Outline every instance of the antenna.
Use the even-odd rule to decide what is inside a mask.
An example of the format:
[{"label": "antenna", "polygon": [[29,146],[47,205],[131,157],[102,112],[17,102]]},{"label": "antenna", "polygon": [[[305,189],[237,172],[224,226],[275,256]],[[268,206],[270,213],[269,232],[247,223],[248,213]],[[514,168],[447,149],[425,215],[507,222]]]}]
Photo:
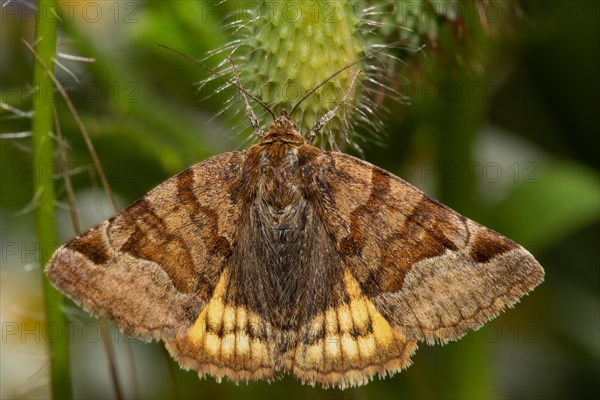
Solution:
[{"label": "antenna", "polygon": [[[266,134],[260,128],[260,124],[257,117],[249,103],[246,95],[243,90],[240,92],[245,104],[245,108],[246,114],[249,119],[251,124],[259,138],[263,137]],[[234,76],[236,81],[241,89],[241,83],[237,71],[233,62],[230,56],[227,56],[227,59],[231,65]]]},{"label": "antenna", "polygon": [[276,116],[272,110],[262,101],[255,96],[251,94],[241,87],[241,85],[236,82],[235,79],[230,79],[220,72],[215,70],[196,60],[184,53],[176,49],[166,46],[167,45],[158,44],[158,47],[168,50],[186,59],[199,66],[205,70],[226,80],[227,83],[232,85],[236,87],[240,92],[249,97],[261,105],[264,109],[268,111],[275,120]]},{"label": "antenna", "polygon": [[369,54],[367,54],[342,68],[332,74],[312,89],[307,93],[295,104],[290,113],[290,119],[293,114],[299,105],[311,95],[324,85],[330,80],[342,72],[346,70],[368,58],[372,57],[382,51],[382,50],[396,46],[396,44],[390,44],[392,45],[383,46],[374,52]]},{"label": "antenna", "polygon": [[361,72],[359,69],[354,75],[349,87],[344,96],[338,102],[334,108],[321,117],[321,118],[310,131],[306,138],[307,142],[312,144],[317,134],[320,130],[326,124],[332,119],[339,108],[345,103],[354,87],[357,79]]}]

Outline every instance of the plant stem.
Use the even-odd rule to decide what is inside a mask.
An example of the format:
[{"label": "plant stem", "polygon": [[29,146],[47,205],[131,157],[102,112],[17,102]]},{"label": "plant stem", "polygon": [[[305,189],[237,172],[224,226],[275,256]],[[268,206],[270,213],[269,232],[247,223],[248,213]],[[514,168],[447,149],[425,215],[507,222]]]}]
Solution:
[{"label": "plant stem", "polygon": [[[50,133],[53,128],[53,119],[54,89],[53,82],[39,62],[35,62],[33,79],[37,92],[33,99],[33,109],[34,113],[32,125],[33,141],[34,190],[38,198],[34,216],[40,252],[40,265],[44,267],[57,246],[57,239],[54,209],[54,191],[52,174],[45,173],[53,164],[53,142]],[[53,399],[72,399],[72,391],[67,328],[65,316],[62,311],[63,295],[53,287],[46,277],[42,275],[46,312],[47,329],[57,330],[58,334],[48,343],[49,347],[51,375],[51,387]],[[41,59],[52,69],[54,64],[53,60],[56,49],[57,27],[57,0],[40,0],[38,4],[38,20],[35,33],[36,51]]]}]

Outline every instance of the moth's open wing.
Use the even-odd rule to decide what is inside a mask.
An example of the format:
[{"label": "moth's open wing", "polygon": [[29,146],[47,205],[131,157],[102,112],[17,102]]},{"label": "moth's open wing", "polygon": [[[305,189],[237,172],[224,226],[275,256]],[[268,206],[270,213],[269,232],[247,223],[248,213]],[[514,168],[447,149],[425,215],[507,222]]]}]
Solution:
[{"label": "moth's open wing", "polygon": [[235,152],[220,155],[198,164],[169,179],[114,216],[60,247],[47,265],[46,272],[53,284],[94,315],[106,315],[129,335],[146,340],[157,339],[173,340],[178,332],[184,331],[192,325],[216,287],[235,238],[241,210],[233,190],[241,179],[240,169],[245,157],[243,153]]},{"label": "moth's open wing", "polygon": [[309,187],[318,188],[316,205],[327,230],[333,239],[344,264],[356,279],[362,291],[395,330],[408,338],[433,343],[458,339],[470,329],[477,328],[507,307],[511,306],[543,280],[544,270],[527,250],[512,241],[489,229],[468,219],[436,201],[404,181],[377,167],[342,153],[324,153],[319,164],[320,173],[312,175],[315,180]]}]

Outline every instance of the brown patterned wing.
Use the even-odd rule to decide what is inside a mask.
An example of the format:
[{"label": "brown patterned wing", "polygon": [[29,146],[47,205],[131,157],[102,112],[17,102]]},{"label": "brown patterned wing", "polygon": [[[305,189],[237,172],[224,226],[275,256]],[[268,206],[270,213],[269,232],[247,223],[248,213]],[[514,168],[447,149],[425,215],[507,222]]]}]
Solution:
[{"label": "brown patterned wing", "polygon": [[322,153],[318,162],[321,173],[308,176],[307,187],[316,188],[312,195],[320,215],[341,256],[343,262],[356,280],[361,290],[396,332],[410,339],[433,343],[459,339],[470,329],[477,328],[517,301],[543,281],[544,271],[530,253],[518,244],[446,207],[399,178],[375,166],[342,153]]},{"label": "brown patterned wing", "polygon": [[146,340],[155,339],[174,340],[178,332],[184,331],[192,325],[213,294],[235,241],[242,208],[232,194],[241,181],[241,166],[245,158],[244,153],[235,152],[220,155],[198,164],[169,179],[111,218],[90,229],[59,248],[46,267],[46,274],[54,285],[94,315],[105,315],[115,322],[126,334]]}]

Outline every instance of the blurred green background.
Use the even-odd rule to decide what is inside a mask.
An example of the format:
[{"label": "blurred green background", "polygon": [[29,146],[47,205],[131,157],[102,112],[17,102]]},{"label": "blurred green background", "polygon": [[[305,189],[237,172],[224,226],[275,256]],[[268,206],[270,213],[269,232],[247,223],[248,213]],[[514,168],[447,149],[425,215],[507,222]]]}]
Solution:
[{"label": "blurred green background", "polygon": [[[456,343],[432,347],[422,344],[409,369],[390,378],[345,391],[313,389],[288,378],[274,383],[218,384],[211,378],[201,380],[166,358],[161,344],[144,344],[125,338],[112,328],[120,380],[126,397],[161,398],[539,398],[598,397],[600,393],[600,259],[598,150],[600,97],[600,3],[593,1],[545,1],[519,2],[520,19],[514,18],[515,7],[492,8],[494,2],[460,2],[459,14],[444,13],[455,1],[421,1],[432,7],[425,18],[409,21],[414,32],[400,37],[426,47],[419,51],[395,50],[405,63],[396,65],[391,85],[409,98],[410,104],[383,99],[382,138],[360,143],[366,160],[397,174],[467,216],[498,231],[528,248],[546,269],[546,281],[511,310]],[[205,71],[157,47],[159,43],[175,47],[198,59],[232,40],[231,32],[221,29],[226,18],[217,2],[191,1],[137,1],[64,2],[58,48],[61,53],[93,58],[95,62],[80,62],[60,56],[57,71],[88,128],[120,206],[128,204],[165,179],[188,166],[218,153],[244,148],[249,142],[246,122],[228,112],[217,116],[232,92],[213,94],[218,84],[198,90],[194,84],[208,77]],[[39,267],[32,211],[35,204],[32,177],[30,127],[32,59],[20,38],[33,42],[35,2],[3,0],[0,55],[2,100],[0,113],[2,286],[1,398],[40,398],[49,396],[46,342],[52,335],[45,329]],[[71,355],[76,398],[106,398],[115,396],[96,322],[71,303],[64,308],[72,325]],[[89,227],[114,213],[101,188],[81,135],[61,99],[57,101],[61,125],[69,146],[69,165],[84,226]],[[57,165],[44,171],[55,180],[60,241],[73,236],[58,156]],[[395,21],[382,19],[381,35],[388,41],[398,40]],[[488,20],[483,24],[476,11],[488,10]],[[214,65],[223,60],[216,56],[206,62]],[[373,137],[369,132],[358,132],[358,137]]]}]

